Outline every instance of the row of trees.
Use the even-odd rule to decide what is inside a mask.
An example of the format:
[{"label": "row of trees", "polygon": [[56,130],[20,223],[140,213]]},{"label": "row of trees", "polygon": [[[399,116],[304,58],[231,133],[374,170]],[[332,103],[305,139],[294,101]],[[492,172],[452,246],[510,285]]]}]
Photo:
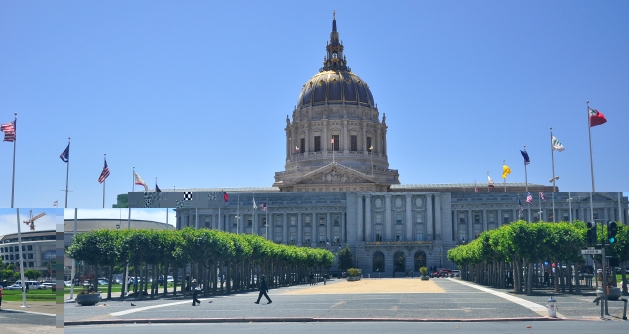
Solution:
[{"label": "row of trees", "polygon": [[[304,282],[310,271],[320,272],[331,267],[334,261],[334,255],[327,250],[276,244],[260,236],[247,234],[235,234],[216,230],[186,228],[182,230],[116,230],[104,229],[76,235],[66,253],[69,257],[93,266],[94,270],[92,277],[96,287],[101,267],[105,267],[109,277],[107,299],[111,298],[112,277],[115,266],[124,266],[128,264],[133,267],[133,277],[140,277],[139,296],[145,296],[148,292],[149,278],[152,278],[150,297],[153,298],[158,292],[157,280],[159,276],[167,277],[172,271],[175,281],[173,296],[177,293],[176,289],[179,270],[190,266],[192,275],[203,287],[203,294],[248,290],[255,288],[257,282],[256,278],[263,274],[269,277],[269,287]],[[167,294],[167,287],[165,283],[163,293]],[[128,280],[123,275],[123,281]]]},{"label": "row of trees", "polygon": [[[0,282],[13,282],[21,280],[21,274],[19,268],[14,264],[5,265],[0,258]],[[42,272],[38,270],[28,269],[24,271],[25,278],[29,280],[35,280],[38,278],[42,277]]]},{"label": "row of trees", "polygon": [[[523,287],[528,295],[532,294],[534,267],[543,268],[542,262],[554,263],[557,278],[553,280],[555,292],[561,288],[565,293],[566,285],[573,292],[572,278],[573,274],[572,264],[576,268],[585,262],[581,250],[586,247],[586,225],[582,222],[569,222],[551,223],[546,222],[530,223],[519,221],[481,234],[477,239],[448,251],[448,259],[457,264],[462,272],[462,278],[481,284],[505,288],[508,283],[505,276],[512,278],[515,292],[522,292]],[[617,242],[607,248],[607,255],[617,257],[622,264],[623,292],[627,293],[625,265],[629,258],[629,226],[618,225]],[[598,238],[600,243],[607,235],[606,226],[599,226]],[[576,292],[580,293],[579,279],[576,279]],[[601,255],[594,259],[601,264]]]}]

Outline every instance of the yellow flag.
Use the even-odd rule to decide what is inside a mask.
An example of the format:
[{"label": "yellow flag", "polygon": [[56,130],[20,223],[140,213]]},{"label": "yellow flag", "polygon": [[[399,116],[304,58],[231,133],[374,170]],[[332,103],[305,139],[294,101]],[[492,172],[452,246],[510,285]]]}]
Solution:
[{"label": "yellow flag", "polygon": [[502,178],[505,178],[506,180],[507,175],[511,173],[511,169],[506,165],[503,165],[503,171]]},{"label": "yellow flag", "polygon": [[371,150],[369,151],[373,150],[373,146],[370,146],[369,150]]}]

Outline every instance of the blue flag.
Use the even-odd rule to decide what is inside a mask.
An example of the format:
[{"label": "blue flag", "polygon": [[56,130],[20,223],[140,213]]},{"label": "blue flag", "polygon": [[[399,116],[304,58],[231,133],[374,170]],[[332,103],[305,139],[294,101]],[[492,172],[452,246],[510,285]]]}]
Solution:
[{"label": "blue flag", "polygon": [[522,214],[523,209],[522,204],[519,198],[518,197],[519,212],[519,214]]},{"label": "blue flag", "polygon": [[69,143],[67,146],[60,156],[61,160],[67,163],[69,160]]},{"label": "blue flag", "polygon": [[521,153],[524,159],[524,164],[526,165],[530,164],[530,161],[528,153],[525,151],[520,150]]}]

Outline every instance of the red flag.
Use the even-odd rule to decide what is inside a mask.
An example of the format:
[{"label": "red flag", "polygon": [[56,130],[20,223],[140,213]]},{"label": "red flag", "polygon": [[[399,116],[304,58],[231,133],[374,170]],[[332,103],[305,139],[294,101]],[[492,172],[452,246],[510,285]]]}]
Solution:
[{"label": "red flag", "polygon": [[228,202],[229,198],[228,194],[225,192],[223,192],[223,197],[225,202]]},{"label": "red flag", "polygon": [[607,121],[605,117],[602,113],[595,109],[589,108],[590,122],[590,127],[592,127],[606,123]]}]

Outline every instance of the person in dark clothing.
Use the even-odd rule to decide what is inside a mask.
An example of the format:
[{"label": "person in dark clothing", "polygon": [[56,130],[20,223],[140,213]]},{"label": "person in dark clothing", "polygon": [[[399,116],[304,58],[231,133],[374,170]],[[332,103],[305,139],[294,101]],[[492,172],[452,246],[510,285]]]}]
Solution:
[{"label": "person in dark clothing", "polygon": [[260,290],[258,298],[256,302],[254,303],[259,304],[260,300],[263,297],[261,296],[265,296],[268,301],[267,304],[273,303],[272,302],[267,293],[268,292],[268,288],[265,276],[263,275],[261,275],[260,288]]},{"label": "person in dark clothing", "polygon": [[196,304],[200,304],[201,303],[198,299],[197,297],[200,290],[200,289],[197,284],[196,279],[193,279],[192,282],[191,286],[193,293],[193,301],[192,306],[196,306]]}]

